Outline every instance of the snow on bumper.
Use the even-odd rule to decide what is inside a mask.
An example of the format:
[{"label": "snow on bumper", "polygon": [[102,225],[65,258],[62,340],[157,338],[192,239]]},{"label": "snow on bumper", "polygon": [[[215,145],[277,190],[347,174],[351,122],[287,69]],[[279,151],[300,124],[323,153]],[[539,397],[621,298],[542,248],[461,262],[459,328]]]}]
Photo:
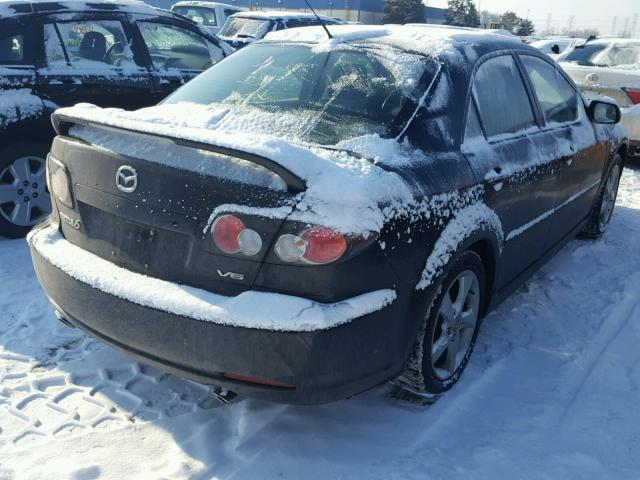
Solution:
[{"label": "snow on bumper", "polygon": [[29,238],[30,245],[47,261],[73,278],[103,292],[143,306],[194,319],[224,325],[268,330],[301,332],[328,329],[382,309],[397,299],[395,290],[387,289],[366,293],[340,302],[326,304],[299,297],[266,292],[248,291],[234,297],[229,297],[131,272],[69,243],[54,227],[47,227],[33,233]]}]

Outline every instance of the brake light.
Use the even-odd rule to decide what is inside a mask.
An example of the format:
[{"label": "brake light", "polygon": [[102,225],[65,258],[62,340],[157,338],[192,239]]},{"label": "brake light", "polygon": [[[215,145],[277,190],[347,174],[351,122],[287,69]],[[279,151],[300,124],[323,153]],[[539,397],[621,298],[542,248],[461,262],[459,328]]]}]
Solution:
[{"label": "brake light", "polygon": [[223,215],[214,222],[211,229],[213,238],[216,245],[219,249],[228,254],[234,254],[241,253],[245,255],[250,256],[257,254],[262,249],[262,240],[259,233],[246,227],[243,221],[239,218],[233,215]]},{"label": "brake light", "polygon": [[304,231],[299,235],[286,234],[281,236],[278,240],[275,246],[276,253],[284,262],[302,262],[317,265],[321,265],[331,263],[342,257],[346,252],[348,245],[347,239],[339,232],[333,229],[326,227],[314,227]]},{"label": "brake light", "polygon": [[626,87],[621,89],[625,92],[632,102],[635,105],[640,103],[640,89],[632,88],[626,88]]}]

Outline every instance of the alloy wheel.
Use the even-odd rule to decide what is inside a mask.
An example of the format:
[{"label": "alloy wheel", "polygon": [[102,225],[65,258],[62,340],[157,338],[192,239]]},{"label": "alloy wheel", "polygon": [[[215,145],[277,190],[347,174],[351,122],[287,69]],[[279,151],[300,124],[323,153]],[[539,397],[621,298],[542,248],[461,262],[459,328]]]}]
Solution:
[{"label": "alloy wheel", "polygon": [[46,183],[46,176],[45,159],[35,156],[25,156],[17,159],[12,163],[0,171],[0,216],[12,224],[23,227],[31,227],[46,217],[51,212],[51,202]]},{"label": "alloy wheel", "polygon": [[467,353],[470,348],[478,319],[480,310],[480,284],[477,276],[472,270],[465,270],[458,275],[448,286],[440,305],[431,344],[431,361],[434,374],[441,381],[450,379],[462,364]]},{"label": "alloy wheel", "polygon": [[600,212],[598,219],[600,231],[604,231],[612,215],[616,200],[621,174],[620,166],[617,164],[612,167],[604,189],[601,204]]}]

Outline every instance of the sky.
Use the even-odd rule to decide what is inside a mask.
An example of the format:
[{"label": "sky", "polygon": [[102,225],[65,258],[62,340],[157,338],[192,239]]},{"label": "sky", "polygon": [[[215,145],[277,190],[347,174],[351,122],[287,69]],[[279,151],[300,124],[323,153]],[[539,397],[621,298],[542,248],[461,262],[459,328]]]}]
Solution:
[{"label": "sky", "polygon": [[[528,16],[536,25],[537,31],[546,30],[548,15],[551,14],[550,26],[559,30],[569,26],[573,21],[573,28],[597,28],[602,35],[611,35],[615,16],[615,34],[619,34],[627,23],[627,30],[632,30],[634,15],[638,14],[635,36],[640,38],[640,0],[475,0],[476,6],[480,5],[480,9],[498,12],[509,10],[515,11],[518,15],[525,18]],[[427,6],[442,7],[447,7],[447,0],[426,0]]]}]

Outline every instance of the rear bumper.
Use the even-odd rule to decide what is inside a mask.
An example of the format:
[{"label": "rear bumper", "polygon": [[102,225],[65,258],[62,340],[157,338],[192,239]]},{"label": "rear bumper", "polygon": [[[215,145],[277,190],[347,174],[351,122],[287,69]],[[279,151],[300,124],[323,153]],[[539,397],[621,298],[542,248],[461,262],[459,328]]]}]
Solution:
[{"label": "rear bumper", "polygon": [[[390,305],[336,327],[320,330],[291,332],[239,327],[198,320],[132,302],[105,292],[73,277],[41,255],[33,245],[33,239],[45,226],[32,233],[30,244],[36,274],[45,292],[65,319],[77,327],[143,361],[183,377],[206,383],[222,386],[242,395],[272,401],[295,404],[318,404],[343,399],[366,390],[399,374],[411,347],[413,327],[406,320],[409,301],[400,296]],[[225,372],[266,379],[291,385],[295,388],[267,386],[232,380],[222,377]]]}]

